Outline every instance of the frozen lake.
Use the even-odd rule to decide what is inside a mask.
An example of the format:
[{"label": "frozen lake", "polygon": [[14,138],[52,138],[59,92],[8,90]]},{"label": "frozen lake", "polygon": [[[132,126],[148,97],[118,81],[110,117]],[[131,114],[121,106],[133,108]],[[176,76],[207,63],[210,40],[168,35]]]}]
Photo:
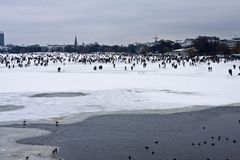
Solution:
[{"label": "frozen lake", "polygon": [[[116,62],[116,68],[113,68],[112,64],[103,64],[103,70],[93,71],[93,65],[99,66],[100,64],[96,63],[92,64],[84,64],[69,62],[64,66],[61,64],[50,64],[46,67],[40,66],[34,66],[19,68],[9,69],[0,63],[0,107],[5,107],[2,111],[0,110],[0,122],[7,121],[16,121],[26,119],[35,120],[52,118],[80,113],[93,112],[130,110],[161,109],[170,109],[195,106],[196,105],[204,105],[215,106],[231,104],[240,102],[240,76],[236,76],[240,71],[238,68],[240,61],[226,63],[212,64],[213,72],[208,72],[208,68],[207,64],[197,64],[197,66],[190,66],[186,63],[186,67],[180,66],[176,69],[172,68],[169,63],[166,68],[159,68],[158,63],[147,63],[147,67],[143,68],[141,64],[136,65],[132,72],[130,69],[131,64],[126,64],[122,62]],[[237,69],[233,71],[234,76],[230,77],[227,69],[232,68],[233,64],[237,64]],[[61,66],[62,72],[57,74],[57,68]],[[8,111],[6,106],[12,106]],[[124,71],[126,65],[128,70]],[[15,106],[16,110],[13,110]]]}]

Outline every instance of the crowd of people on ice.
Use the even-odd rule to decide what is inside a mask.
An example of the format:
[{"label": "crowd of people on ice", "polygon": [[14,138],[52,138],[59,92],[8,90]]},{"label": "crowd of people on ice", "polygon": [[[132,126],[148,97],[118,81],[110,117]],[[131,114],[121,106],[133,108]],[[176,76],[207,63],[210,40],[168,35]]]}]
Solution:
[{"label": "crowd of people on ice", "polygon": [[[30,53],[28,54],[0,54],[0,64],[5,67],[11,69],[18,67],[42,66],[46,67],[50,64],[58,64],[60,65],[56,68],[57,72],[61,72],[62,70],[61,66],[70,63],[77,63],[93,65],[93,71],[103,70],[103,64],[112,64],[113,68],[116,68],[116,63],[125,63],[123,70],[133,70],[138,65],[142,65],[143,68],[147,68],[148,63],[152,63],[157,64],[158,68],[165,68],[169,66],[177,70],[179,66],[187,67],[185,66],[196,66],[199,64],[206,64],[209,72],[213,72],[214,70],[212,64],[225,63],[231,62],[236,63],[239,59],[235,57],[227,56],[229,57],[207,56],[200,56],[189,58],[190,57],[172,56],[151,56],[135,55],[111,54],[87,54],[67,53],[69,54],[63,53],[46,53],[44,54]],[[239,77],[240,75],[240,66],[238,62],[230,68],[226,68],[226,72],[231,76],[233,76],[233,70],[239,70],[236,72]],[[127,64],[131,64],[131,68],[127,68]]]}]

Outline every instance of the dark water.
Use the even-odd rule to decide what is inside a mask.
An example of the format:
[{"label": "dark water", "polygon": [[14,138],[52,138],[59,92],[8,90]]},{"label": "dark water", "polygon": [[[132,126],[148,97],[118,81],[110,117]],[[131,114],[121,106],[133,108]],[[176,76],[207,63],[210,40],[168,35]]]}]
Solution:
[{"label": "dark water", "polygon": [[[126,160],[130,159],[141,160],[205,160],[240,160],[240,108],[234,107],[221,107],[223,108],[210,109],[202,111],[164,115],[109,115],[92,117],[82,122],[66,125],[59,126],[42,124],[27,125],[27,127],[35,127],[50,130],[54,133],[47,136],[40,137],[21,140],[21,143],[44,145],[55,145],[60,147],[60,155],[66,160]],[[14,127],[20,127],[16,125]]]}]

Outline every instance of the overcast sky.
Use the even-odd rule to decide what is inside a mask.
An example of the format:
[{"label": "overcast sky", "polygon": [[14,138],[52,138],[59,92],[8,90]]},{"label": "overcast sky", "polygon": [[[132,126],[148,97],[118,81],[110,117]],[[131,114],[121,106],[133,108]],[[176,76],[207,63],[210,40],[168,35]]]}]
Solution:
[{"label": "overcast sky", "polygon": [[4,31],[5,35],[5,40],[7,44],[11,43],[20,45],[25,44],[39,44],[43,45],[50,44],[70,44],[74,43],[74,36],[77,35],[79,44],[83,42],[88,43],[98,42],[101,44],[125,44],[139,42],[153,41],[153,37],[156,33],[160,39],[168,39],[173,40],[189,38],[194,38],[199,35],[205,35],[218,36],[222,38],[230,38],[236,35],[240,37],[240,0],[0,0],[0,30]]}]

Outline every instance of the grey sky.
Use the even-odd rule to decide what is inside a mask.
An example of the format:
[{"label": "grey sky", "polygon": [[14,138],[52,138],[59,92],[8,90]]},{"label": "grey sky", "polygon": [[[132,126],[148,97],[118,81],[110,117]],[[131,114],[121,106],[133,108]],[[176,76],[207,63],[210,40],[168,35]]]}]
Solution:
[{"label": "grey sky", "polygon": [[5,31],[6,43],[20,44],[69,44],[74,42],[74,35],[77,34],[79,43],[90,43],[97,42],[107,44],[126,44],[130,43],[152,41],[152,37],[156,34],[161,38],[174,40],[195,37],[199,35],[215,35],[224,38],[230,38],[236,35],[240,36],[240,0],[117,0],[26,0],[0,0],[0,30]]}]

